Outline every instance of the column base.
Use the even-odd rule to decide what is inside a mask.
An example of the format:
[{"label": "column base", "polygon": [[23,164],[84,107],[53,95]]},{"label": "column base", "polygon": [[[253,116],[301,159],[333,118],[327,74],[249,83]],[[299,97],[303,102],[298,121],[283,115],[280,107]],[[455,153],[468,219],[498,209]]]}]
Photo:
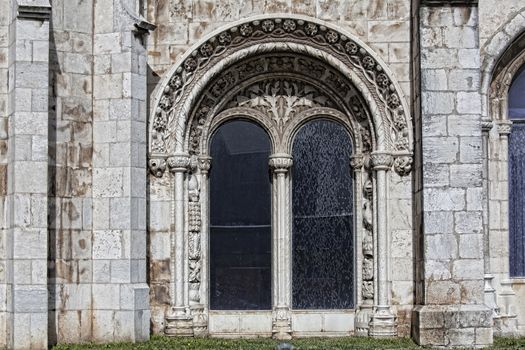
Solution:
[{"label": "column base", "polygon": [[373,312],[373,305],[368,306],[361,306],[357,312],[355,320],[355,335],[362,337],[369,337],[369,326]]},{"label": "column base", "polygon": [[518,324],[517,315],[499,315],[494,318],[494,336],[503,337],[514,337],[519,336],[518,331]]},{"label": "column base", "polygon": [[208,326],[207,315],[205,312],[204,305],[200,304],[190,306],[192,317],[193,333],[195,337],[204,337],[208,335]]},{"label": "column base", "polygon": [[191,316],[185,314],[183,310],[175,310],[165,318],[166,322],[164,333],[168,336],[185,336],[190,337],[194,335],[193,330],[193,321]]},{"label": "column base", "polygon": [[486,305],[493,310],[493,317],[496,318],[499,313],[499,308],[497,304],[496,297],[496,290],[493,288],[492,284],[492,280],[494,279],[494,276],[489,274],[485,274],[484,277],[484,297],[485,305]]},{"label": "column base", "polygon": [[493,321],[491,309],[485,305],[477,304],[479,305],[417,305],[413,312],[412,331],[413,338],[418,345],[440,348],[453,347],[484,348],[493,344],[493,330],[492,325]]},{"label": "column base", "polygon": [[376,338],[388,338],[397,336],[397,325],[396,320],[394,315],[391,311],[389,306],[377,306],[375,313],[372,316],[371,320],[369,324],[369,335]]},{"label": "column base", "polygon": [[291,317],[291,313],[289,308],[285,307],[278,307],[274,310],[274,314],[272,328],[272,338],[280,340],[288,340],[292,339]]}]

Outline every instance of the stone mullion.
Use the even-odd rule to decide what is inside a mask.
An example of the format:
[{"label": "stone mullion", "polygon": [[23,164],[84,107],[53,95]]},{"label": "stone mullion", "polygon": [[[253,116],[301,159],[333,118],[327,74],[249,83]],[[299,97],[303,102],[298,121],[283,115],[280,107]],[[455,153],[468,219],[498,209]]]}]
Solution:
[{"label": "stone mullion", "polygon": [[275,154],[270,157],[270,166],[273,170],[274,175],[273,178],[277,181],[277,185],[275,186],[277,203],[271,204],[276,212],[275,218],[276,232],[273,238],[275,239],[273,257],[276,270],[272,275],[276,279],[273,305],[274,313],[273,319],[274,319],[272,332],[275,338],[282,339],[291,339],[291,275],[291,231],[289,226],[290,218],[290,212],[288,203],[289,199],[289,180],[288,171],[292,165],[292,156],[285,154]]},{"label": "stone mullion", "polygon": [[387,194],[388,190],[387,183],[387,174],[393,162],[393,158],[390,154],[382,152],[374,152],[371,156],[371,164],[376,174],[376,185],[377,197],[375,203],[374,213],[377,220],[377,237],[376,241],[377,249],[377,286],[377,301],[374,314],[370,323],[370,335],[376,337],[382,337],[395,336],[397,332],[395,316],[392,312],[390,305],[388,274],[388,246],[389,242],[387,210]]}]

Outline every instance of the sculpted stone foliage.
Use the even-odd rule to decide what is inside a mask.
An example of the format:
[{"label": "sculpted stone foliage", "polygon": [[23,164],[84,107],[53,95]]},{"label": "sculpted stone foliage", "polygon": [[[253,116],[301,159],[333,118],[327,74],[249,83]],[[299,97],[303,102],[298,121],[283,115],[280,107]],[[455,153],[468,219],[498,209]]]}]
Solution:
[{"label": "sculpted stone foliage", "polygon": [[[335,56],[351,69],[361,79],[363,86],[359,89],[366,89],[376,102],[379,109],[373,113],[380,113],[385,125],[376,125],[375,128],[384,128],[383,134],[388,150],[406,157],[411,157],[411,123],[395,85],[373,55],[359,43],[336,31],[319,24],[298,18],[267,18],[269,19],[246,22],[219,33],[202,44],[178,66],[165,85],[154,110],[150,126],[150,153],[158,155],[167,155],[173,153],[175,144],[183,140],[174,140],[175,130],[185,124],[189,125],[187,112],[181,109],[182,102],[189,97],[199,80],[210,68],[236,51],[259,44],[289,43],[298,43]],[[303,88],[292,84],[287,86],[258,86],[263,89],[270,88],[265,95],[270,98],[256,100],[259,108],[265,108],[273,117],[285,122],[293,116],[293,111],[300,108],[310,101],[306,96],[300,97],[304,90],[294,90]],[[245,79],[230,72],[223,72],[205,97],[215,97],[223,91]],[[209,104],[203,103],[194,120],[198,122],[210,115]],[[395,164],[403,175],[410,166],[412,160],[406,159]],[[280,66],[283,72],[287,72],[291,63],[277,57],[274,65]],[[190,150],[195,150],[199,129],[192,127]],[[318,64],[302,71],[313,78],[320,73]],[[323,75],[324,81],[336,84],[343,81],[338,75],[331,78]],[[264,70],[268,66],[251,64],[251,68]],[[242,74],[252,75],[258,71],[250,71],[248,65]],[[158,167],[153,172],[156,176],[160,173]],[[342,85],[338,91],[346,91]],[[358,116],[360,110],[352,112]],[[373,130],[370,125],[364,129]],[[297,99],[289,100],[292,96]]]},{"label": "sculpted stone foliage", "polygon": [[279,54],[268,54],[240,62],[232,66],[211,83],[202,95],[190,118],[189,143],[188,147],[191,154],[201,154],[202,138],[206,135],[210,120],[220,113],[242,107],[248,114],[253,109],[266,117],[268,124],[282,136],[286,127],[294,122],[294,118],[303,112],[316,107],[324,107],[341,111],[360,132],[363,151],[370,151],[373,146],[370,113],[355,87],[337,71],[318,60],[301,55]]}]

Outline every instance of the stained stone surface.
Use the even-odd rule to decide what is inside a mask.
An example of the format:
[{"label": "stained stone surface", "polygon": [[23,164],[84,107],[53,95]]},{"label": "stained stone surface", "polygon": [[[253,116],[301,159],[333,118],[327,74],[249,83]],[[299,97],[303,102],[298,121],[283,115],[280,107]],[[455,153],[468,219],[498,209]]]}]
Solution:
[{"label": "stained stone surface", "polygon": [[341,124],[327,120],[313,120],[302,126],[295,138],[293,148],[294,165],[292,187],[293,224],[292,273],[292,305],[294,309],[345,309],[352,308],[354,304],[353,217],[352,171],[350,167],[350,157],[352,153],[351,140]]}]

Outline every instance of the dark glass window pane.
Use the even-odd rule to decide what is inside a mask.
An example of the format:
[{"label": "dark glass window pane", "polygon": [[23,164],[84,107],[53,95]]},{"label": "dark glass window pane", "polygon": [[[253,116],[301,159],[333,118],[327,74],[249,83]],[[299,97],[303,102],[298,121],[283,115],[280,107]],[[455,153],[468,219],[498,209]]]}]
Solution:
[{"label": "dark glass window pane", "polygon": [[335,309],[352,308],[354,304],[353,259],[353,211],[352,174],[350,166],[351,141],[345,129],[340,124],[327,120],[322,119],[309,122],[300,129],[293,143],[293,188],[292,192],[293,216],[293,293],[293,309]]},{"label": "dark glass window pane", "polygon": [[512,130],[509,139],[509,221],[510,275],[514,277],[525,277],[525,179],[525,124],[521,123],[517,123],[512,126]]},{"label": "dark glass window pane", "polygon": [[254,123],[242,120],[235,120],[219,127],[211,142],[212,168],[210,174],[210,274],[211,284],[210,307],[216,310],[250,310],[271,309],[271,191],[268,162],[271,149],[269,137],[263,129]]},{"label": "dark glass window pane", "polygon": [[509,103],[509,119],[520,119],[525,120],[525,66],[523,66],[517,74],[509,90],[509,97],[508,95]]}]

